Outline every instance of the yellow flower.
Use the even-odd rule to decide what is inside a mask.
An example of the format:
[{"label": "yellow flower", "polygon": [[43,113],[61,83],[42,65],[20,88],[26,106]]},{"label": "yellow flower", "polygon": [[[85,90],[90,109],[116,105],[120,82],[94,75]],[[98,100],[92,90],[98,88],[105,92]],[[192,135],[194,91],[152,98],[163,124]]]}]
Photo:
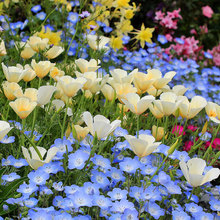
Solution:
[{"label": "yellow flower", "polygon": [[138,40],[140,40],[141,46],[143,48],[144,48],[145,42],[152,43],[151,38],[152,38],[152,34],[154,30],[154,28],[145,28],[144,24],[142,24],[141,29],[140,31],[134,32],[134,34],[138,35],[135,38]]},{"label": "yellow flower", "polygon": [[56,67],[53,67],[50,71],[50,76],[56,81],[57,81],[57,77],[60,77],[65,75],[65,72],[61,70]]},{"label": "yellow flower", "polygon": [[128,7],[129,5],[130,0],[117,0],[117,6],[120,7]]},{"label": "yellow flower", "polygon": [[116,37],[112,36],[110,42],[111,47],[115,50],[116,49],[121,49],[123,46],[123,42],[121,37]]},{"label": "yellow flower", "polygon": [[128,19],[132,19],[134,15],[134,11],[130,9],[128,10],[126,10],[125,13],[125,18]]},{"label": "yellow flower", "polygon": [[25,98],[21,97],[23,98],[19,98],[14,101],[15,102],[10,102],[9,104],[16,113],[21,119],[25,119],[33,110],[36,107],[37,103],[38,102],[31,102],[29,98]]},{"label": "yellow flower", "polygon": [[14,95],[15,91],[19,90],[18,91],[22,92],[22,89],[21,88],[17,83],[13,82],[4,81],[2,84],[3,90],[5,95],[8,99],[9,100],[13,100],[17,97]]}]

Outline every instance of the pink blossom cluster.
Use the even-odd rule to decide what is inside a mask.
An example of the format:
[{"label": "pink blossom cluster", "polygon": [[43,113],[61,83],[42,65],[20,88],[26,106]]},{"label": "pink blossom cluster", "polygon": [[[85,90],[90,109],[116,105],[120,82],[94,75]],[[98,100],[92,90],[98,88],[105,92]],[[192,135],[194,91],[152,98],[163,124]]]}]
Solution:
[{"label": "pink blossom cluster", "polygon": [[181,15],[179,14],[181,9],[180,8],[177,10],[175,10],[171,12],[167,12],[167,15],[161,11],[157,11],[156,13],[155,20],[159,22],[160,25],[166,28],[171,29],[177,29],[177,25],[178,19],[182,19]]},{"label": "pink blossom cluster", "polygon": [[213,61],[216,66],[220,66],[220,43],[219,45],[214,47],[212,50],[208,50],[208,52],[212,54],[213,58]]},{"label": "pink blossom cluster", "polygon": [[194,35],[193,37],[189,37],[181,36],[181,38],[184,42],[185,43],[181,44],[177,42],[175,43],[177,44],[172,44],[167,48],[163,51],[169,55],[174,53],[179,56],[183,56],[185,58],[189,58],[196,59],[197,55],[197,52],[200,51],[201,47],[198,46],[199,41],[194,38]]}]

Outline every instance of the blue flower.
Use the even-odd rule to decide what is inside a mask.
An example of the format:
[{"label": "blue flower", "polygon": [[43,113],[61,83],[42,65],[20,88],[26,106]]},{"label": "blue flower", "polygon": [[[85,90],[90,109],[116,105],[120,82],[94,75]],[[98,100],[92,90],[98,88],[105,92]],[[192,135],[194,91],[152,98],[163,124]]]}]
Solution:
[{"label": "blue flower", "polygon": [[150,215],[154,217],[155,219],[159,219],[159,217],[164,215],[164,210],[160,208],[160,206],[153,202],[149,202],[147,206],[147,207],[146,211],[150,213]]},{"label": "blue flower", "polygon": [[120,127],[117,127],[114,132],[114,134],[113,132],[114,136],[119,137],[123,137],[128,134],[128,131],[127,130]]},{"label": "blue flower", "polygon": [[138,168],[140,168],[140,162],[134,159],[129,158],[125,158],[124,161],[119,163],[120,168],[121,170],[126,172],[130,174],[135,173]]},{"label": "blue flower", "polygon": [[20,168],[24,166],[28,166],[29,165],[25,159],[21,158],[19,159],[15,159],[14,163],[11,165],[14,166],[16,168]]},{"label": "blue flower", "polygon": [[22,178],[14,172],[13,172],[7,175],[4,175],[0,178],[3,180],[8,181],[6,182],[11,182],[15,180],[16,179]]},{"label": "blue flower", "polygon": [[107,26],[106,25],[103,29],[105,33],[108,33],[112,32],[113,29],[111,27]]},{"label": "blue flower", "polygon": [[179,220],[180,219],[189,220],[192,218],[188,215],[186,215],[188,214],[182,211],[174,211],[176,210],[172,211],[173,220]]},{"label": "blue flower", "polygon": [[36,17],[41,20],[44,20],[46,17],[46,13],[45,12],[41,12],[37,14],[36,13]]},{"label": "blue flower", "polygon": [[72,195],[80,189],[80,187],[76,185],[70,185],[72,186],[67,186],[63,187],[65,188],[65,191],[63,191],[67,194],[65,195]]},{"label": "blue flower", "polygon": [[40,195],[52,195],[53,193],[51,189],[50,189],[46,186],[40,186],[40,190],[38,191],[40,191]]},{"label": "blue flower", "polygon": [[204,56],[209,59],[213,59],[212,53],[211,55],[209,52],[204,52]]},{"label": "blue flower", "polygon": [[72,195],[69,196],[69,198],[73,201],[74,205],[75,208],[79,208],[83,206],[91,207],[92,205],[92,199],[89,195],[84,192],[85,191],[79,190],[81,191],[78,191]]},{"label": "blue flower", "polygon": [[104,156],[99,155],[95,155],[91,160],[94,164],[101,167],[105,169],[110,169],[111,167],[110,160],[106,158],[102,157]]},{"label": "blue flower", "polygon": [[180,44],[184,44],[185,42],[183,39],[179,38],[175,38],[175,41]]},{"label": "blue flower", "polygon": [[220,211],[220,201],[216,199],[211,197],[211,200],[209,201],[210,207],[213,211]]},{"label": "blue flower", "polygon": [[125,181],[125,177],[123,175],[122,171],[114,167],[112,167],[111,170],[106,173],[113,181],[117,182],[122,181],[122,182]]},{"label": "blue flower", "polygon": [[68,160],[69,164],[68,162],[68,168],[70,169],[74,169],[74,168],[82,170],[85,165],[85,162],[88,160],[89,156],[88,154],[81,150],[77,150],[76,152],[69,155]]},{"label": "blue flower", "polygon": [[11,155],[10,155],[6,158],[8,159],[4,159],[3,157],[2,162],[2,166],[6,166],[13,165],[15,163],[16,159]]},{"label": "blue flower", "polygon": [[177,159],[181,161],[187,162],[190,158],[188,155],[189,154],[185,151],[177,151]]},{"label": "blue flower", "polygon": [[58,215],[55,215],[54,220],[70,220],[75,219],[71,216],[72,215],[66,212],[64,212]]},{"label": "blue flower", "polygon": [[15,137],[13,136],[8,137],[7,134],[3,139],[2,138],[0,142],[3,144],[5,144],[14,143],[15,139]]},{"label": "blue flower", "polygon": [[127,197],[128,191],[126,190],[122,190],[119,188],[114,188],[113,191],[110,191],[106,194],[110,197],[112,198],[110,199],[114,201],[115,200],[127,199]]},{"label": "blue flower", "polygon": [[34,192],[38,190],[38,187],[33,183],[28,184],[24,183],[22,184],[21,184],[17,190],[17,192],[19,192],[23,194],[23,195],[27,195],[29,196]]},{"label": "blue flower", "polygon": [[90,173],[92,173],[91,180],[93,182],[97,184],[102,188],[104,188],[110,185],[110,182],[105,174],[101,172],[99,172],[95,170],[94,170]]},{"label": "blue flower", "polygon": [[38,202],[38,200],[37,199],[32,197],[32,198],[27,199],[24,201],[24,205],[29,208],[32,208],[36,206]]},{"label": "blue flower", "polygon": [[67,18],[67,20],[74,24],[76,24],[78,22],[79,18],[79,17],[78,13],[70,12],[69,13],[69,14]]},{"label": "blue flower", "polygon": [[192,215],[196,215],[201,212],[203,211],[202,207],[201,207],[194,203],[187,203],[189,204],[185,204],[186,210],[186,211],[191,212]]},{"label": "blue flower", "polygon": [[110,210],[113,212],[115,212],[124,213],[125,209],[135,210],[134,205],[133,203],[128,201],[129,200],[123,199],[119,201],[114,201],[116,202],[112,203],[112,206]]},{"label": "blue flower", "polygon": [[125,209],[124,213],[121,217],[121,220],[129,220],[127,219],[132,220],[138,220],[139,219],[138,216],[139,213],[138,212],[136,209],[132,210],[129,209]]},{"label": "blue flower", "polygon": [[93,197],[93,201],[94,205],[98,206],[102,209],[106,209],[110,207],[112,203],[110,199],[102,195],[94,195]]},{"label": "blue flower", "polygon": [[129,196],[136,199],[136,201],[142,200],[142,194],[144,193],[144,189],[141,187],[134,186],[130,187],[130,189]]},{"label": "blue flower", "polygon": [[197,213],[194,217],[195,220],[213,220],[214,218],[214,217],[211,213],[199,212],[201,213]]},{"label": "blue flower", "polygon": [[43,210],[37,211],[37,212],[31,209],[30,209],[28,213],[30,218],[33,220],[40,220],[38,219],[45,220],[51,220],[51,215],[47,213],[47,212]]},{"label": "blue flower", "polygon": [[166,182],[165,186],[169,193],[172,194],[182,194],[181,189],[179,186],[172,181],[171,181],[167,183]]},{"label": "blue flower", "polygon": [[36,13],[40,11],[41,9],[41,5],[36,5],[32,7],[31,10],[32,12]]},{"label": "blue flower", "polygon": [[151,185],[149,186],[142,192],[141,196],[141,200],[145,201],[148,200],[154,201],[159,200],[161,200],[162,199],[158,187],[154,186],[155,185]]},{"label": "blue flower", "polygon": [[170,176],[165,173],[164,171],[160,171],[158,174],[159,182],[160,184],[165,185],[169,182],[171,181],[171,180]]},{"label": "blue flower", "polygon": [[98,195],[100,194],[99,189],[100,188],[99,185],[91,182],[85,182],[83,186],[83,189],[86,194],[91,195]]},{"label": "blue flower", "polygon": [[53,184],[53,188],[57,191],[63,191],[64,190],[63,183],[61,182],[56,183],[58,182],[54,182]]},{"label": "blue flower", "polygon": [[35,183],[37,185],[44,185],[49,178],[49,174],[40,170],[35,170],[37,171],[33,171],[28,174],[28,177],[30,181],[30,183]]},{"label": "blue flower", "polygon": [[164,35],[158,35],[157,39],[160,43],[164,45],[164,43],[165,45],[168,41]]},{"label": "blue flower", "polygon": [[64,172],[64,168],[62,166],[62,162],[58,161],[52,162],[52,161],[49,163],[47,163],[43,165],[44,166],[38,168],[38,169],[43,171],[49,174],[51,173],[55,174],[60,171]]},{"label": "blue flower", "polygon": [[141,167],[141,174],[144,175],[153,175],[157,169],[157,167],[153,167],[152,165],[149,165]]}]

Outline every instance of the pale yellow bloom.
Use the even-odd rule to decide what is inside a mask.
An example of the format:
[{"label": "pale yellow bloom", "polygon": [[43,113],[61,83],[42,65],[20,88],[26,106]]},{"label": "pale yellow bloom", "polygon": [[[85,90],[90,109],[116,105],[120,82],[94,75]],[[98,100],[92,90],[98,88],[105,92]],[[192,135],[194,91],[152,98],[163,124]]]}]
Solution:
[{"label": "pale yellow bloom", "polygon": [[44,56],[48,58],[46,59],[53,59],[59,56],[64,50],[65,49],[60,46],[54,46],[52,47],[46,52],[45,52]]},{"label": "pale yellow bloom", "polygon": [[107,50],[110,48],[106,46],[105,45],[109,43],[110,40],[111,39],[103,36],[91,35],[87,35],[87,37],[88,43],[91,48],[95,50],[99,50],[103,49]]},{"label": "pale yellow bloom", "polygon": [[43,39],[39,37],[35,36],[31,36],[28,41],[28,43],[32,49],[36,52],[42,51],[48,47],[49,45],[48,46],[49,39],[47,38]]},{"label": "pale yellow bloom", "polygon": [[24,76],[24,72],[23,67],[19,64],[16,65],[18,66],[14,66],[6,67],[3,62],[2,65],[2,66],[4,74],[8,82],[14,82],[18,83],[23,77]]},{"label": "pale yellow bloom", "polygon": [[[160,100],[156,100],[154,101],[154,105],[152,104],[150,104],[149,108],[151,112],[154,116],[155,117],[158,119],[162,118],[164,116],[163,109],[162,105]],[[159,105],[159,109],[158,107]],[[156,103],[158,104],[155,104]]]},{"label": "pale yellow bloom", "polygon": [[164,132],[164,128],[162,127],[158,127],[154,125],[152,127],[152,133],[153,137],[157,140],[155,141],[160,141],[163,137],[165,135]]},{"label": "pale yellow bloom", "polygon": [[206,112],[206,113],[213,122],[214,120],[214,122],[219,124],[220,122],[220,106],[215,103],[211,102],[208,102],[205,108]]},{"label": "pale yellow bloom", "polygon": [[3,89],[4,93],[8,100],[14,100],[16,97],[14,93],[17,91],[22,92],[22,89],[17,83],[13,82],[4,81],[2,84]]},{"label": "pale yellow bloom", "polygon": [[144,134],[140,134],[138,138],[134,137],[136,136],[126,135],[125,138],[129,143],[131,147],[131,148],[138,157],[144,157],[149,155],[159,146],[161,142],[155,142],[155,138],[153,136]]},{"label": "pale yellow bloom", "polygon": [[57,81],[57,77],[61,77],[65,75],[65,72],[61,70],[56,67],[52,67],[50,71],[50,76],[56,81]]},{"label": "pale yellow bloom", "polygon": [[24,59],[28,59],[32,57],[36,53],[29,44],[24,42],[20,42],[19,45],[20,43],[20,47],[24,48],[23,49],[21,52],[20,56]]},{"label": "pale yellow bloom", "polygon": [[0,56],[5,56],[7,54],[4,41],[0,38]]},{"label": "pale yellow bloom", "polygon": [[110,85],[106,84],[102,87],[101,91],[107,100],[112,101],[113,100],[115,95],[115,91]]},{"label": "pale yellow bloom", "polygon": [[79,125],[74,125],[74,126],[76,133],[76,137],[78,141],[82,141],[84,138],[85,140],[85,138],[89,132],[89,128],[87,127],[82,127]]},{"label": "pale yellow bloom", "polygon": [[179,113],[182,118],[185,118],[190,119],[194,117],[207,105],[207,100],[200,96],[194,96],[191,101],[190,103],[187,98],[188,97],[183,96],[179,96],[177,99],[177,100],[181,100],[181,102],[179,106]]},{"label": "pale yellow bloom", "polygon": [[125,96],[125,100],[124,98],[121,99],[124,104],[134,113],[138,115],[139,115],[146,111],[155,98],[154,97],[150,95],[140,98],[138,94],[134,93],[129,93]]},{"label": "pale yellow bloom", "polygon": [[[45,164],[50,162],[54,157],[58,151],[59,149],[57,147],[53,147],[48,150],[48,152],[45,148],[37,146],[37,148],[39,151],[43,159],[47,151],[47,154],[47,155],[45,160],[41,160],[35,149],[32,147],[29,148],[29,151],[28,150],[28,149],[22,146],[22,151],[25,158],[28,163],[33,169],[37,170],[37,169]],[[29,152],[30,151],[30,154]]]},{"label": "pale yellow bloom", "polygon": [[44,78],[49,72],[55,64],[54,64],[49,61],[40,61],[39,63],[35,63],[37,62],[33,59],[31,63],[31,65],[34,70],[36,74],[39,78]]},{"label": "pale yellow bloom", "polygon": [[19,90],[14,93],[17,98],[27,98],[31,100],[29,101],[36,102],[37,102],[37,98],[38,90],[34,88],[26,88],[24,94],[21,90],[20,92]]},{"label": "pale yellow bloom", "polygon": [[99,60],[97,61],[94,59],[90,59],[92,60],[88,61],[84,59],[81,58],[76,60],[75,59],[75,63],[81,72],[81,73],[90,72],[95,72],[100,66],[97,65],[101,62]]},{"label": "pale yellow bloom", "polygon": [[8,122],[4,121],[0,121],[0,140],[2,140],[13,127],[10,127],[10,124]]},{"label": "pale yellow bloom", "polygon": [[10,102],[9,104],[16,113],[21,119],[25,119],[33,110],[36,107],[37,103],[38,102],[33,102],[28,98],[19,98],[14,101],[15,102]]},{"label": "pale yellow bloom", "polygon": [[193,158],[189,160],[188,160],[186,164],[184,161],[180,161],[179,164],[184,176],[189,184],[194,187],[200,186],[217,178],[220,174],[220,169],[218,168],[213,168],[208,171],[205,175],[203,173],[206,166],[206,161],[200,158]]},{"label": "pale yellow bloom", "polygon": [[36,76],[36,75],[35,71],[31,68],[29,64],[26,64],[24,68],[24,71],[23,80],[26,82],[32,81]]},{"label": "pale yellow bloom", "polygon": [[174,86],[171,90],[170,88],[167,84],[166,86],[160,89],[164,92],[172,92],[176,94],[178,96],[183,96],[184,94],[188,89],[189,88],[186,88],[182,85],[178,85]]}]

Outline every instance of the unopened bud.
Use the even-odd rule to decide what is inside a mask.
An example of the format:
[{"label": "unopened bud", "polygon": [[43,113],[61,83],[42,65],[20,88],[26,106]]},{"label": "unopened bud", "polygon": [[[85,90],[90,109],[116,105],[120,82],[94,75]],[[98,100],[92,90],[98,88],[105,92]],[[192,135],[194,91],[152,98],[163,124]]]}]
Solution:
[{"label": "unopened bud", "polygon": [[168,155],[171,155],[175,150],[177,148],[179,139],[177,139],[175,143],[172,145],[168,151]]},{"label": "unopened bud", "polygon": [[207,120],[202,129],[202,132],[200,133],[205,134],[206,133],[208,125],[208,121]]}]

